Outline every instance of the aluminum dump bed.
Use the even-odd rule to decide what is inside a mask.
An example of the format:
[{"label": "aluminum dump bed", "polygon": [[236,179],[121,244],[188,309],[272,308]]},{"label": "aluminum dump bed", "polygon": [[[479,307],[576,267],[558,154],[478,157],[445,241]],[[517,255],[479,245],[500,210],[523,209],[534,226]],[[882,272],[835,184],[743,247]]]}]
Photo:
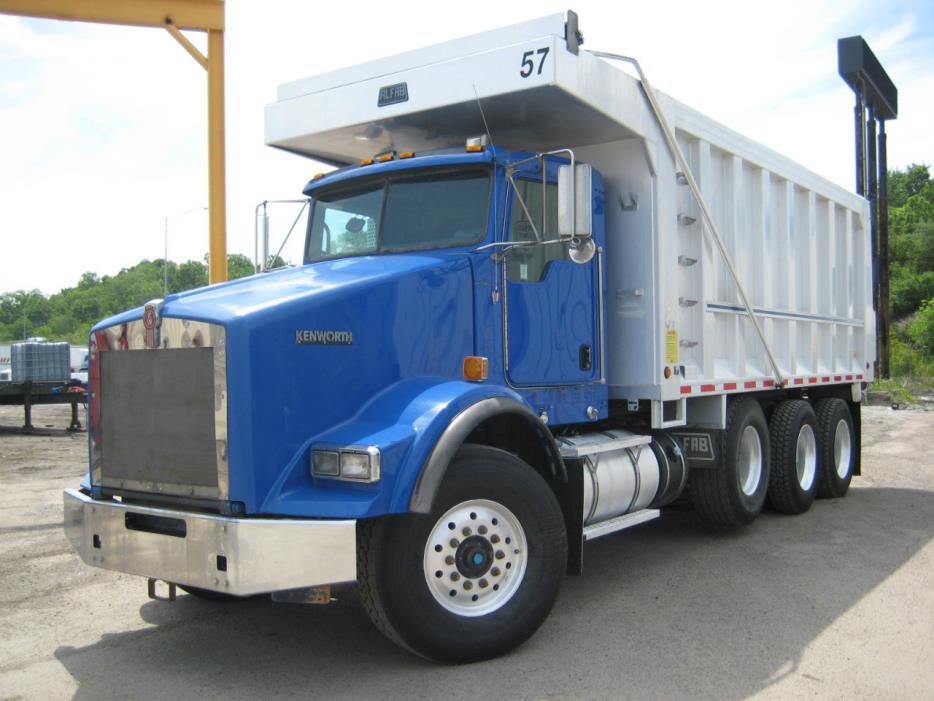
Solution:
[{"label": "aluminum dump bed", "polygon": [[[700,396],[766,389],[779,381],[802,385],[870,381],[875,351],[868,202],[777,153],[734,132],[660,92],[655,94],[710,208],[775,360],[774,367],[743,306],[736,287],[665,140],[639,81],[628,72],[565,39],[565,16],[555,15],[280,86],[277,101],[266,108],[266,143],[329,163],[350,163],[388,149],[421,151],[463,145],[465,138],[485,133],[481,105],[497,147],[541,151],[567,147],[605,175],[607,211],[607,372],[611,398],[672,401]],[[673,412],[682,413],[686,404],[679,401]]]}]

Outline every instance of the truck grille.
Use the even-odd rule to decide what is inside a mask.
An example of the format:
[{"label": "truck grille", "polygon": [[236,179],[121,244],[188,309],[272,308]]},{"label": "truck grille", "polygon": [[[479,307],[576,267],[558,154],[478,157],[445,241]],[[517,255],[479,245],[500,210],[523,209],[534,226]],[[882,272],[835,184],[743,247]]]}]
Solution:
[{"label": "truck grille", "polygon": [[137,322],[96,333],[92,339],[92,483],[117,490],[218,499],[227,497],[226,412],[226,364],[223,327],[196,322],[163,318],[159,348],[146,348],[146,333],[135,328]]}]

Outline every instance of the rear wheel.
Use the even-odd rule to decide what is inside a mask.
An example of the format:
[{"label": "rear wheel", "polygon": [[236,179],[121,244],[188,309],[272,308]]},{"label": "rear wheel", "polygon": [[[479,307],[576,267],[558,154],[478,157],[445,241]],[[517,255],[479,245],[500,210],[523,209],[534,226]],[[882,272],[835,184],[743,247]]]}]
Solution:
[{"label": "rear wheel", "polygon": [[846,495],[851,481],[856,455],[856,441],[853,420],[846,402],[837,398],[829,398],[818,401],[816,409],[819,430],[818,439],[821,466],[818,484],[817,495],[822,498],[839,498]]},{"label": "rear wheel", "polygon": [[807,510],[813,502],[817,489],[819,461],[818,456],[817,436],[819,429],[817,419],[810,404],[803,400],[788,400],[779,404],[772,415],[769,425],[772,454],[768,498],[771,507],[780,513],[799,514]]},{"label": "rear wheel", "polygon": [[528,639],[545,619],[557,596],[566,564],[567,541],[563,518],[558,502],[543,478],[519,458],[495,448],[467,445],[452,460],[430,515],[411,514],[361,523],[358,570],[361,598],[374,624],[393,641],[426,658],[449,662],[470,662],[502,655]]},{"label": "rear wheel", "polygon": [[764,415],[757,401],[752,398],[742,398],[731,403],[728,408],[727,426],[721,446],[721,464],[714,468],[697,469],[691,473],[691,491],[696,511],[705,522],[718,527],[735,527],[751,523],[762,510],[769,482],[770,451],[768,429]]}]

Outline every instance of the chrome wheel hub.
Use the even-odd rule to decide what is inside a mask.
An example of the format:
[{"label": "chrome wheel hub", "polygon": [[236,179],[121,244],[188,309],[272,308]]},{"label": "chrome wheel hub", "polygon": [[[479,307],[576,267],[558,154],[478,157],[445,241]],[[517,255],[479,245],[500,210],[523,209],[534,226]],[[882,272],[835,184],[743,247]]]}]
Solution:
[{"label": "chrome wheel hub", "polygon": [[511,511],[501,504],[487,500],[477,499],[464,502],[453,507],[438,520],[429,533],[423,558],[424,574],[429,590],[434,598],[443,608],[457,615],[475,617],[488,614],[502,607],[512,598],[522,582],[527,564],[527,543],[521,524]]},{"label": "chrome wheel hub", "polygon": [[743,430],[740,441],[739,467],[738,474],[739,485],[743,493],[747,496],[754,496],[760,484],[762,475],[762,447],[758,432],[755,427],[750,425]]},{"label": "chrome wheel hub", "polygon": [[839,478],[844,479],[849,475],[851,460],[851,442],[850,431],[847,422],[841,419],[837,424],[834,435],[834,467]]},{"label": "chrome wheel hub", "polygon": [[811,425],[803,424],[798,434],[796,448],[796,476],[801,489],[808,492],[814,484],[817,470],[817,445],[815,433]]}]

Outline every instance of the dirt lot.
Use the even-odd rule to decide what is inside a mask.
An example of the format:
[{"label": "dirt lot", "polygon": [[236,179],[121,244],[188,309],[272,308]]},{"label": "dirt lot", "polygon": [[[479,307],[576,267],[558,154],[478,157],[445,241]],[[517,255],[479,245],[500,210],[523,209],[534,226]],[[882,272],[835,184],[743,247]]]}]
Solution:
[{"label": "dirt lot", "polygon": [[85,470],[86,434],[67,434],[68,407],[38,407],[33,422],[48,435],[23,436],[10,430],[22,424],[21,408],[0,406],[0,474],[5,494],[0,522],[0,699],[219,698],[231,699],[284,698],[604,699],[627,698],[932,698],[934,674],[934,459],[926,441],[934,432],[934,413],[871,408],[864,412],[864,469],[845,500],[819,501],[805,516],[787,517],[767,513],[743,532],[717,535],[702,528],[692,512],[670,512],[654,523],[587,545],[584,577],[567,579],[555,610],[535,638],[500,661],[448,668],[424,662],[392,646],[371,627],[351,589],[328,607],[298,606],[255,600],[238,604],[211,604],[183,595],[173,604],[147,600],[144,580],[86,568],[71,551],[62,531],[61,488],[75,485]]}]

